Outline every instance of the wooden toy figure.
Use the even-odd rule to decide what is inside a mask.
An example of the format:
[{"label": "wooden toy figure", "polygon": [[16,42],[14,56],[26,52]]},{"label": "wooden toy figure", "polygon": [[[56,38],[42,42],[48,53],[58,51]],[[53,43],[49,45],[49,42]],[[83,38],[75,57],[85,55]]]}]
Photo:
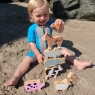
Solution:
[{"label": "wooden toy figure", "polygon": [[67,76],[70,82],[71,81],[74,85],[78,80],[78,78],[74,73],[70,72]]},{"label": "wooden toy figure", "polygon": [[52,59],[44,60],[44,65],[47,69],[48,68],[52,66],[55,68],[57,65],[62,63],[63,61],[63,59],[59,58],[61,59]]},{"label": "wooden toy figure", "polygon": [[61,50],[56,50],[55,48],[52,50],[45,50],[43,54],[44,54],[45,57],[44,62],[44,66],[48,68],[52,66],[55,68],[57,65],[62,63],[63,62],[63,58],[61,56]]},{"label": "wooden toy figure", "polygon": [[54,73],[54,68],[53,67],[49,70],[48,71],[45,67],[45,80],[46,80],[51,77],[55,75],[54,74],[53,71]]},{"label": "wooden toy figure", "polygon": [[50,58],[55,59],[60,58],[62,53],[61,50],[59,50],[55,48],[52,50],[48,50],[47,48],[44,52],[45,59],[48,60]]},{"label": "wooden toy figure", "polygon": [[54,37],[50,36],[48,32],[46,32],[44,36],[42,38],[43,40],[47,40],[48,44],[48,49],[51,50],[53,45],[57,44],[59,49],[60,49],[61,45],[63,41],[63,38],[60,36],[56,36]]},{"label": "wooden toy figure", "polygon": [[53,66],[49,69],[47,71],[47,68],[45,68],[45,80],[49,79],[50,77],[54,76],[55,79],[58,74],[60,70],[61,72],[63,69],[59,64],[57,68],[53,68]]},{"label": "wooden toy figure", "polygon": [[24,87],[27,92],[33,92],[31,91],[36,90],[41,91],[41,88],[45,86],[45,82],[43,81],[44,82],[40,81],[40,79],[37,80],[29,80],[24,83]]},{"label": "wooden toy figure", "polygon": [[58,24],[54,25],[56,24],[51,24],[50,27],[54,29],[56,31],[58,31],[60,27]]},{"label": "wooden toy figure", "polygon": [[62,81],[54,81],[54,85],[55,91],[63,90],[62,91],[64,92],[67,88],[68,90],[68,88],[71,84],[67,78],[66,78]]},{"label": "wooden toy figure", "polygon": [[[47,40],[48,44],[48,49],[45,50],[43,54],[44,54],[45,58],[44,62],[45,70],[45,80],[46,80],[51,77],[54,76],[55,79],[59,71],[62,71],[62,67],[61,69],[60,65],[63,60],[61,56],[62,52],[61,45],[63,41],[63,38],[60,36],[56,36],[54,37],[50,36],[48,32],[46,32],[44,36],[42,38],[43,40]],[[57,47],[55,48],[52,46],[55,45],[57,44]],[[57,71],[56,69],[57,66]]]}]

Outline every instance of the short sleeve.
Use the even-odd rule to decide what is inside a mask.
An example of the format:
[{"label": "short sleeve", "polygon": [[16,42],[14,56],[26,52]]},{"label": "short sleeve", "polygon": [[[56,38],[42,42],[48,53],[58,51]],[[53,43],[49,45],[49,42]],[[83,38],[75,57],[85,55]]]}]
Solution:
[{"label": "short sleeve", "polygon": [[35,29],[34,25],[33,25],[29,27],[28,32],[28,39],[27,37],[28,42],[34,42],[35,44],[35,38],[36,40],[35,35]]}]

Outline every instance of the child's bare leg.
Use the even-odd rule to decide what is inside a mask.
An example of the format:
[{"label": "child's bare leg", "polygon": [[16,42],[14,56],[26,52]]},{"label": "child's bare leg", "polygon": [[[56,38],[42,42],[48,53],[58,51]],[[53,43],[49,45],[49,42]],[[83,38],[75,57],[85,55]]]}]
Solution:
[{"label": "child's bare leg", "polygon": [[92,61],[86,61],[82,62],[75,57],[75,56],[70,53],[68,49],[64,48],[66,49],[63,49],[62,53],[66,59],[67,60],[74,64],[77,68],[78,70],[82,70],[91,65],[92,63]]},{"label": "child's bare leg", "polygon": [[15,86],[18,82],[19,80],[22,76],[29,68],[30,65],[33,61],[33,59],[27,56],[24,57],[24,58],[17,68],[12,78],[3,85],[8,86]]}]

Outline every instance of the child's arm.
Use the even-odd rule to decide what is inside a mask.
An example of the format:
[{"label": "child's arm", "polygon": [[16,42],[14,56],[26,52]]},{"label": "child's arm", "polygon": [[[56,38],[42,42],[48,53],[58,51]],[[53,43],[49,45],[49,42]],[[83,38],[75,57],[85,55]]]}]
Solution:
[{"label": "child's arm", "polygon": [[56,31],[60,33],[64,31],[64,22],[60,19],[56,19],[55,21],[51,26],[53,29],[54,27]]},{"label": "child's arm", "polygon": [[39,63],[43,63],[44,56],[40,53],[35,44],[36,43],[31,42],[29,43],[30,45],[31,50],[35,53],[35,54]]}]

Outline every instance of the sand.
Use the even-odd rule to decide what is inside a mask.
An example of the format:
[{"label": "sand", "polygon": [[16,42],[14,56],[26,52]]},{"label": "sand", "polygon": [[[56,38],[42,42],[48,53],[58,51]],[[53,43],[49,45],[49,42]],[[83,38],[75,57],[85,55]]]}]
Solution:
[{"label": "sand", "polygon": [[[53,77],[46,81],[46,85],[42,90],[42,92],[36,91],[31,92],[33,93],[27,93],[24,89],[24,83],[26,80],[39,79],[44,80],[44,69],[43,71],[44,66],[37,63],[36,63],[32,65],[31,66],[29,70],[21,79],[16,87],[4,87],[3,85],[6,81],[10,79],[14,73],[14,72],[21,61],[27,52],[30,50],[29,45],[27,41],[27,31],[28,27],[32,24],[29,21],[29,19],[27,11],[27,3],[23,3],[17,2],[19,3],[1,3],[0,6],[0,95],[95,95],[95,65],[95,22],[89,21],[84,21],[72,19],[66,20],[64,20],[65,25],[64,26],[64,32],[59,34],[54,32],[53,35],[60,35],[62,36],[64,40],[63,42],[63,46],[67,47],[70,51],[73,54],[81,60],[83,61],[88,60],[86,61],[93,60],[93,66],[92,66],[81,71],[77,70],[75,66],[71,65],[70,64],[70,63],[64,60],[63,59],[63,63],[64,71],[60,72],[60,73],[55,80]],[[68,88],[65,92],[59,91],[60,92],[55,92],[53,85],[53,82],[56,80],[62,80],[66,77],[69,72],[74,72],[77,76],[79,79],[79,80],[75,85]],[[53,15],[51,15],[51,18],[54,19]]]}]

